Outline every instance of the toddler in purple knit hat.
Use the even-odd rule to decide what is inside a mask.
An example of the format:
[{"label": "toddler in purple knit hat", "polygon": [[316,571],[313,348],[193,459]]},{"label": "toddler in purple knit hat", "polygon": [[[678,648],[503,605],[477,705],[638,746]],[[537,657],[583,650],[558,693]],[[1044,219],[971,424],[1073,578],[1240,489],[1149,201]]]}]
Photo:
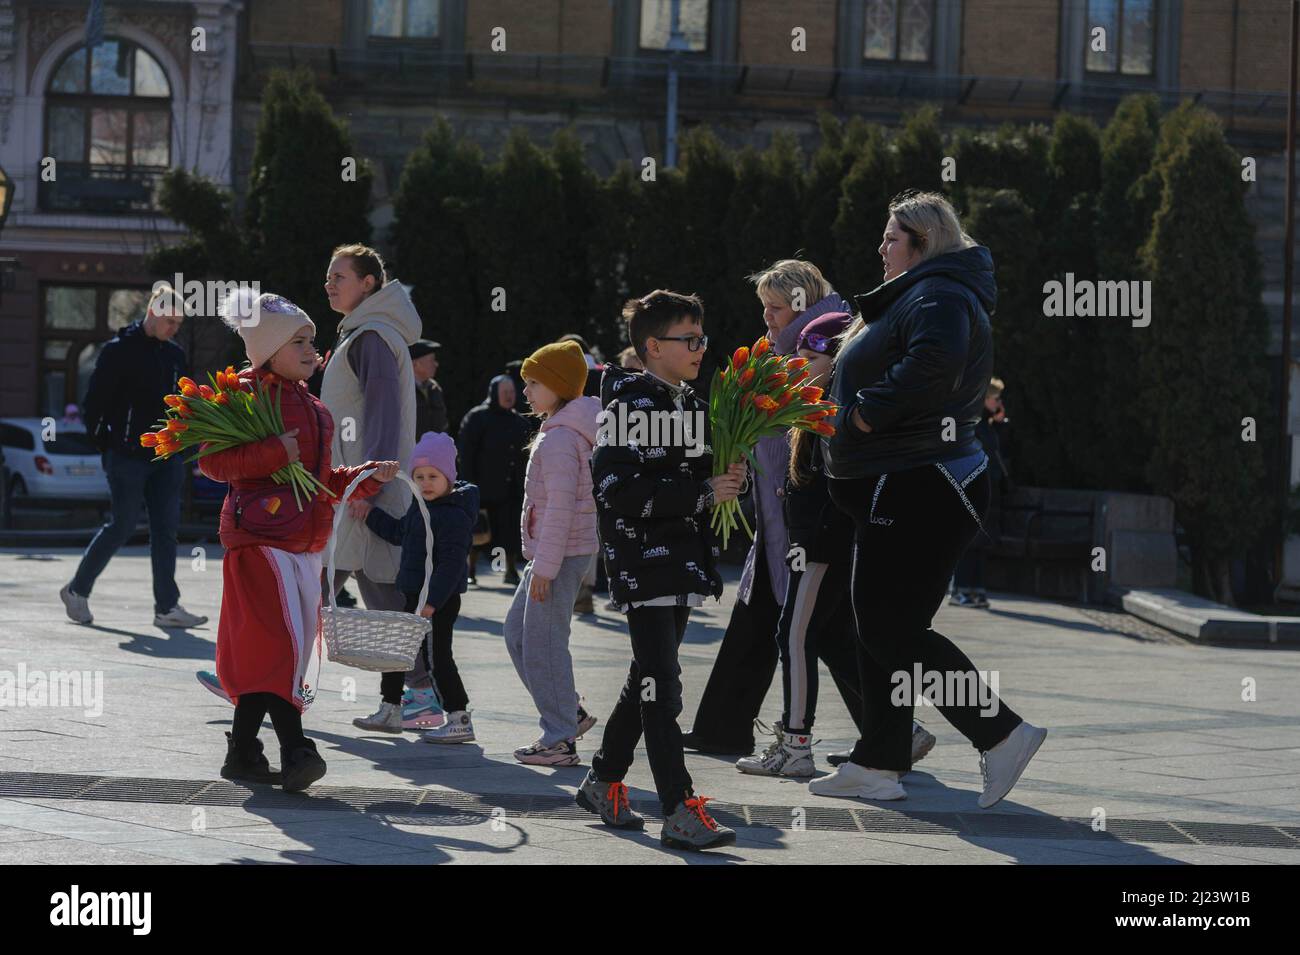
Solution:
[{"label": "toddler in purple knit hat", "polygon": [[[460,607],[460,595],[467,590],[467,567],[473,528],[479,514],[479,489],[475,484],[457,480],[457,447],[447,433],[427,432],[417,442],[408,461],[408,472],[420,491],[421,501],[413,500],[406,514],[399,520],[379,507],[353,506],[353,516],[363,518],[371,531],[403,550],[396,585],[406,598],[406,612],[418,613],[431,621],[431,632],[424,642],[422,656],[411,673],[387,672],[381,676],[381,708],[372,716],[354,720],[354,725],[365,730],[396,733],[406,730],[423,730],[422,740],[433,743],[460,743],[474,740],[467,693],[452,654],[453,629]],[[433,530],[432,572],[426,572],[428,550],[426,527]],[[418,596],[428,580],[428,596],[423,606],[418,606]],[[403,694],[404,683],[409,683],[410,690]]]}]

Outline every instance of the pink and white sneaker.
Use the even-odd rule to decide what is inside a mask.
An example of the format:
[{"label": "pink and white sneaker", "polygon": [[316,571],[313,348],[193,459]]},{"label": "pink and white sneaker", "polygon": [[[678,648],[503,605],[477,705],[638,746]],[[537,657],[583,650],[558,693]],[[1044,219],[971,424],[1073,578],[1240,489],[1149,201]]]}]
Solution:
[{"label": "pink and white sneaker", "polygon": [[403,729],[420,731],[440,727],[447,721],[434,687],[407,690],[403,697],[401,725]]}]

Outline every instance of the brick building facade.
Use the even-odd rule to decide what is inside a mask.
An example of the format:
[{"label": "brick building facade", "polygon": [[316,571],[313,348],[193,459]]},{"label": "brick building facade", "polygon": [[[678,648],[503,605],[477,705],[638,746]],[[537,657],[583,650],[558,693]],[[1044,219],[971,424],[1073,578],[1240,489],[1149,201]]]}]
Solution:
[{"label": "brick building facade", "polygon": [[[153,277],[143,273],[142,251],[178,233],[155,209],[149,187],[168,165],[195,168],[241,191],[248,174],[262,82],[274,66],[305,65],[314,70],[336,111],[349,119],[361,149],[377,166],[375,223],[382,228],[404,159],[437,115],[493,153],[517,125],[541,139],[572,124],[597,169],[664,152],[667,0],[106,0],[106,47],[82,67],[85,0],[0,0],[0,163],[14,184],[13,208],[0,240],[6,275],[0,294],[0,415],[42,414],[78,397],[96,343],[133,314]],[[946,123],[981,125],[1051,119],[1060,108],[1087,112],[1102,122],[1127,91],[1154,90],[1169,106],[1190,95],[1217,112],[1237,147],[1260,158],[1261,179],[1250,198],[1266,266],[1266,304],[1280,315],[1281,147],[1285,116],[1287,4],[1270,0],[680,0],[688,50],[680,54],[682,126],[708,122],[729,143],[765,145],[775,130],[790,130],[814,148],[818,110],[896,122],[904,110],[928,101],[941,104]],[[58,184],[41,182],[41,161],[52,156],[61,166]],[[1099,24],[1109,32],[1106,51],[1090,50],[1091,31]],[[206,49],[192,49],[196,27],[206,31]]]}]

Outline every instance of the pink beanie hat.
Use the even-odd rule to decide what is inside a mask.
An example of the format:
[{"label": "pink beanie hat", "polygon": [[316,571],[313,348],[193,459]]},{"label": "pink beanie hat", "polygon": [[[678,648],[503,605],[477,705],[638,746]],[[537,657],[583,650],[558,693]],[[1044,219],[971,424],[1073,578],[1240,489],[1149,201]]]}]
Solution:
[{"label": "pink beanie hat", "polygon": [[423,434],[413,449],[408,468],[408,473],[413,473],[417,467],[432,466],[445,476],[449,484],[455,484],[457,472],[456,465],[457,448],[452,438],[446,433],[429,431]]}]

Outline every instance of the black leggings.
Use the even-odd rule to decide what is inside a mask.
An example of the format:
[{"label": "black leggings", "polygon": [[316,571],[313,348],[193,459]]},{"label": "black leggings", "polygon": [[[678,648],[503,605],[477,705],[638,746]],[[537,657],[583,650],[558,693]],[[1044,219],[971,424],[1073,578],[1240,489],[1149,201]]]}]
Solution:
[{"label": "black leggings", "polygon": [[925,685],[897,693],[895,674],[912,676],[919,664],[924,682],[931,673],[944,677],[944,686],[962,686],[963,692],[941,694],[935,701],[940,712],[981,752],[1001,742],[1022,720],[991,693],[967,656],[947,638],[930,627],[933,617],[942,602],[956,562],[977,531],[976,514],[987,509],[990,480],[986,470],[961,489],[938,466],[929,465],[886,475],[828,481],[833,502],[855,521],[855,538],[851,593],[859,640],[858,656],[863,702],[862,734],[850,759],[863,767],[902,772],[909,770],[914,701]]},{"label": "black leggings", "polygon": [[[452,637],[461,602],[459,594],[455,594],[431,617],[432,631],[421,644],[427,672],[431,673],[441,703],[446,713],[461,711],[468,709],[468,697],[452,653]],[[402,671],[392,671],[381,674],[381,694],[384,702],[400,705],[406,674]],[[417,613],[417,595],[408,595],[406,597],[405,612]]]},{"label": "black leggings", "polygon": [[792,570],[776,636],[782,667],[783,702],[782,725],[788,729],[797,724],[796,728],[806,732],[813,728],[819,689],[818,659],[825,662],[856,725],[861,719],[862,703],[856,657],[856,636],[852,609],[848,596],[850,553],[846,551],[843,558],[829,563],[808,563],[805,570]]},{"label": "black leggings", "polygon": [[256,739],[264,718],[269,714],[282,750],[292,750],[307,743],[303,730],[301,714],[292,703],[273,693],[261,692],[244,694],[238,697],[232,728],[232,737],[238,746],[245,748]]}]

